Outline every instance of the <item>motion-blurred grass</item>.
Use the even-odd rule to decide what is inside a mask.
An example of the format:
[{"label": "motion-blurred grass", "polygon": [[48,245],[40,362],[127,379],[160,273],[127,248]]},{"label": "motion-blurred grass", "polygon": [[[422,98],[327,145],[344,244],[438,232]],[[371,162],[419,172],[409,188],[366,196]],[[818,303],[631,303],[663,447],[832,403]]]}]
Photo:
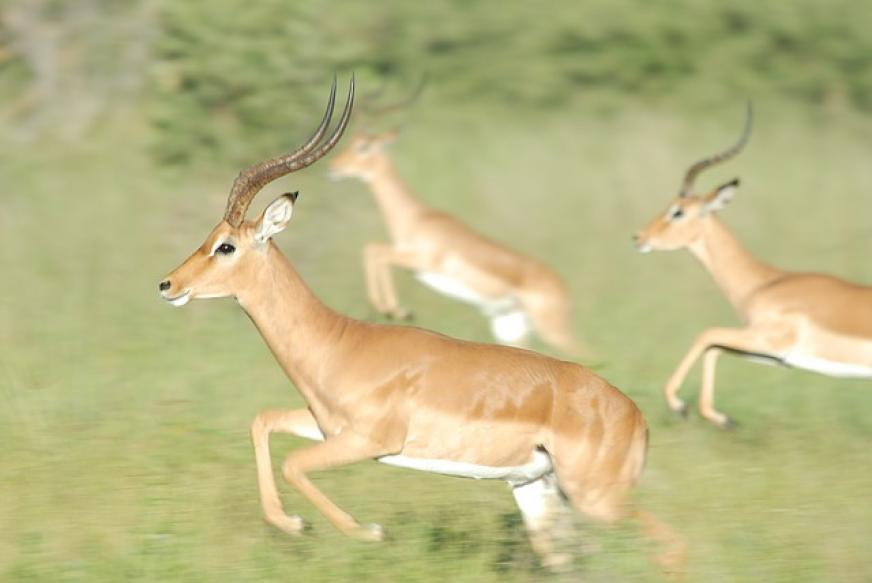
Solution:
[{"label": "motion-blurred grass", "polygon": [[[12,580],[80,579],[241,580],[535,580],[540,578],[505,485],[446,478],[365,463],[318,475],[318,484],[362,520],[385,523],[393,538],[381,546],[349,541],[337,534],[294,492],[284,494],[286,506],[314,521],[313,533],[290,539],[261,523],[247,425],[258,409],[301,404],[248,320],[232,301],[196,302],[182,310],[170,310],[155,294],[156,281],[190,252],[219,217],[235,167],[187,175],[162,171],[140,157],[136,142],[122,148],[117,133],[140,135],[122,123],[77,152],[46,144],[39,152],[6,147],[2,153],[7,186],[0,243],[4,272],[0,350],[2,355],[0,573]],[[664,206],[687,162],[731,139],[742,119],[738,105],[708,117],[689,118],[677,111],[635,111],[606,120],[580,108],[555,117],[512,118],[502,112],[426,113],[394,147],[399,168],[427,201],[458,213],[483,230],[555,265],[569,280],[577,306],[577,329],[590,339],[606,364],[601,372],[640,403],[652,427],[651,457],[636,499],[676,527],[689,540],[691,580],[864,580],[872,573],[869,447],[872,400],[868,385],[724,359],[719,371],[719,404],[743,424],[736,433],[719,432],[697,418],[676,421],[665,412],[658,390],[698,329],[735,320],[705,274],[685,253],[637,256],[629,243],[630,232]],[[740,173],[746,184],[724,218],[750,248],[781,266],[824,269],[858,280],[870,281],[870,123],[851,113],[823,116],[761,100],[753,143],[741,158],[702,182]],[[269,188],[259,205],[284,186],[302,189],[299,212],[280,243],[315,290],[333,307],[366,318],[359,244],[385,237],[372,203],[361,185],[330,182],[315,168]],[[603,579],[656,578],[645,561],[644,543],[627,527],[589,533],[599,543],[584,568]],[[419,324],[465,338],[488,340],[485,323],[475,312],[426,292],[401,273],[401,295],[417,312]],[[275,458],[302,442],[277,436]],[[699,379],[691,375],[685,391],[692,396]]]},{"label": "motion-blurred grass", "polygon": [[[317,484],[360,520],[385,524],[392,539],[378,546],[341,537],[298,495],[282,487],[286,508],[314,522],[312,532],[290,539],[261,522],[247,425],[259,409],[302,405],[249,321],[232,301],[199,302],[171,311],[156,295],[156,282],[196,247],[220,215],[240,158],[251,162],[278,140],[292,145],[312,123],[285,130],[283,120],[257,126],[269,135],[247,154],[250,130],[222,126],[224,110],[180,126],[178,120],[199,111],[187,101],[204,84],[175,87],[182,104],[169,126],[154,123],[154,107],[173,103],[157,91],[109,112],[75,142],[47,134],[24,143],[4,132],[0,152],[0,454],[0,580],[534,581],[547,578],[530,552],[510,494],[504,484],[460,480],[363,463],[316,475]],[[872,284],[872,164],[872,123],[859,97],[853,105],[838,98],[845,70],[813,59],[747,74],[713,49],[728,81],[720,84],[717,68],[662,83],[603,84],[596,77],[567,86],[562,66],[513,58],[531,45],[512,46],[496,71],[489,68],[494,40],[455,48],[435,60],[432,87],[393,149],[400,171],[426,200],[555,267],[568,279],[576,305],[576,330],[595,347],[605,376],[637,401],[651,424],[651,457],[634,499],[679,531],[690,543],[690,581],[867,581],[872,574],[869,443],[872,436],[872,393],[868,382],[838,380],[722,358],[718,373],[718,405],[742,424],[737,432],[720,432],[693,415],[685,422],[667,414],[659,390],[698,330],[736,320],[702,268],[687,253],[637,255],[629,242],[632,232],[665,207],[688,163],[729,143],[740,129],[745,98],[754,97],[758,125],[743,156],[701,178],[700,186],[739,174],[744,186],[722,217],[750,249],[781,267],[827,271]],[[257,200],[257,209],[288,187],[303,192],[293,225],[278,241],[312,287],[328,304],[355,317],[369,318],[360,259],[362,242],[386,238],[374,205],[362,184],[327,182],[323,165],[273,184]],[[632,527],[584,527],[578,537],[589,553],[573,574],[603,581],[660,579],[646,559],[647,547]],[[735,33],[731,55],[754,55],[759,30],[797,30],[845,58],[840,68],[856,61],[831,23],[845,22],[845,31],[863,30],[864,15],[815,10],[763,20]],[[489,341],[486,323],[474,310],[438,297],[398,272],[401,298],[416,311],[417,324],[463,338]],[[679,2],[674,16],[651,9],[643,19],[622,4],[602,20],[630,35],[675,21],[686,32],[712,14],[701,2]],[[293,102],[294,116],[317,119],[328,74],[303,59],[313,101]],[[215,147],[212,165],[166,166],[154,149]],[[621,61],[650,53],[658,43],[620,50],[606,43],[587,56]],[[372,45],[340,46],[332,62],[353,66]],[[475,24],[457,19],[446,24],[453,39],[474,37]],[[279,435],[273,439],[275,460],[305,441]],[[400,54],[424,33],[418,24],[395,46],[384,54]],[[499,77],[518,90],[470,93]],[[369,63],[372,71],[402,66],[409,77],[417,61]],[[222,70],[204,57],[189,73]],[[696,370],[683,390],[694,401],[699,379]],[[816,100],[790,87],[824,88]],[[575,91],[559,104],[539,97]],[[351,26],[355,11],[344,11],[340,28]],[[848,94],[863,96],[863,75]],[[559,12],[544,21],[555,29]]]}]

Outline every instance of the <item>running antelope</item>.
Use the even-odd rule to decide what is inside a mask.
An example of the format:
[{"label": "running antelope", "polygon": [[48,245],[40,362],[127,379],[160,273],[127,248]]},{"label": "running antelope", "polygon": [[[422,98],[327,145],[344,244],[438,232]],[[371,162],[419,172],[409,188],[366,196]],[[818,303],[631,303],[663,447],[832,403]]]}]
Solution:
[{"label": "running antelope", "polygon": [[702,385],[699,403],[700,415],[721,427],[730,427],[733,421],[714,408],[715,364],[724,350],[750,359],[812,371],[834,377],[872,378],[872,288],[853,284],[832,276],[814,273],[792,273],[771,266],[757,259],[744,249],[715,214],[732,199],[740,182],[736,178],[700,196],[691,193],[695,179],[701,171],[733,157],[743,149],[751,132],[752,112],[749,105],[744,131],[736,144],[720,153],[693,164],[687,172],[678,195],[663,214],[657,216],[634,237],[637,248],[643,252],[686,248],[703,264],[746,325],[740,328],[709,327],[699,335],[666,384],[664,391],[669,408],[685,414],[687,405],[676,394],[695,361],[703,355]]},{"label": "running antelope", "polygon": [[243,218],[256,193],[269,182],[313,164],[336,144],[350,120],[355,85],[352,78],[345,107],[336,129],[322,142],[335,104],[335,80],[325,115],[313,136],[299,150],[246,168],[233,183],[224,217],[195,252],[159,284],[161,296],[176,307],[198,298],[234,297],[256,326],[279,363],[308,404],[306,409],[263,411],[251,425],[262,510],[267,521],[291,535],[303,531],[303,519],[285,514],[279,498],[270,461],[269,436],[274,432],[293,434],[321,442],[295,450],[283,462],[282,475],[342,533],[362,540],[382,540],[384,531],[377,525],[361,525],[314,486],[307,474],[371,458],[390,465],[462,477],[504,480],[511,485],[533,545],[545,564],[555,564],[564,558],[553,551],[550,526],[565,497],[579,512],[608,522],[628,515],[641,520],[654,538],[669,530],[624,502],[626,495],[641,473],[646,455],[646,423],[632,400],[584,367],[516,348],[464,342],[417,328],[366,323],[338,314],[319,301],[271,239],[288,225],[295,208],[297,193],[281,195],[252,221]]},{"label": "running antelope", "polygon": [[395,131],[378,134],[360,133],[352,139],[348,148],[331,161],[331,176],[336,179],[354,177],[366,183],[372,191],[388,229],[391,243],[370,242],[365,246],[363,259],[368,297],[375,310],[389,317],[402,319],[409,316],[409,311],[400,307],[391,273],[392,266],[410,270],[419,281],[439,293],[477,307],[490,321],[491,333],[501,344],[524,345],[532,329],[546,342],[574,356],[589,351],[575,340],[571,331],[570,304],[567,290],[561,278],[547,266],[477,232],[453,216],[434,209],[418,199],[399,175],[386,149],[395,137]]}]

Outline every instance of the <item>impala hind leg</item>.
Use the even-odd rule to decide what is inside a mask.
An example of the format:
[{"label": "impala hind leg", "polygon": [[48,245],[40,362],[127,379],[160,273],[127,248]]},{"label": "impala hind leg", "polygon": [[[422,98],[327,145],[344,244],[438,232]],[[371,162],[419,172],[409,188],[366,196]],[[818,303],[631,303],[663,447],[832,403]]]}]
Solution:
[{"label": "impala hind leg", "polygon": [[655,543],[660,550],[651,560],[665,572],[677,574],[684,573],[687,557],[687,546],[683,539],[668,525],[658,520],[650,513],[632,508],[626,501],[629,484],[623,483],[604,484],[598,487],[589,487],[581,482],[567,482],[561,481],[560,486],[574,508],[585,516],[609,525],[625,519],[633,519],[639,525],[644,536]]},{"label": "impala hind leg", "polygon": [[532,323],[533,328],[540,338],[547,343],[574,357],[586,356],[591,358],[592,352],[587,345],[574,337],[571,328],[571,312],[568,298],[559,293],[543,293],[538,291],[533,293],[521,294],[521,301]]},{"label": "impala hind leg", "polygon": [[304,521],[298,516],[289,516],[284,512],[279,498],[272,467],[269,446],[269,433],[288,433],[311,439],[324,439],[314,418],[308,409],[282,411],[276,410],[263,411],[256,416],[251,426],[251,436],[255,451],[259,492],[262,510],[266,521],[290,534],[298,534],[304,527]]},{"label": "impala hind leg", "polygon": [[556,478],[553,473],[531,482],[513,487],[513,495],[520,510],[530,543],[543,566],[550,569],[558,569],[568,563],[572,558],[571,554],[558,552],[555,548],[555,538],[561,534],[558,530],[560,519],[565,516],[567,505],[559,489]]},{"label": "impala hind leg", "polygon": [[626,518],[632,518],[641,523],[643,534],[657,543],[662,552],[653,560],[666,571],[680,573],[685,568],[686,546],[683,540],[668,526],[656,520],[651,514],[634,509],[627,501],[630,492],[642,473],[647,455],[648,431],[641,412],[628,406],[625,416],[614,418],[610,429],[604,434],[591,439],[564,440],[555,444],[555,452],[552,458],[560,489],[578,512],[601,523],[611,524]]}]

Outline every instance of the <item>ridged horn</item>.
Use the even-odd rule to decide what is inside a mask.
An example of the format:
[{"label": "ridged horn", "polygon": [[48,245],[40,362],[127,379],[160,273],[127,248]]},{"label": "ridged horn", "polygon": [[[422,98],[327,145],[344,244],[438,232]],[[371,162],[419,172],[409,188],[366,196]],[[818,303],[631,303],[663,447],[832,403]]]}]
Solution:
[{"label": "ridged horn", "polygon": [[336,80],[334,76],[326,110],[320,124],[310,138],[302,145],[294,151],[245,168],[235,179],[228,199],[224,220],[232,226],[237,227],[242,223],[247,210],[257,193],[267,184],[283,176],[309,166],[328,153],[336,144],[342,136],[349,122],[354,102],[355,82],[352,75],[343,112],[338,124],[328,139],[322,141],[331,120],[335,104],[336,88]]},{"label": "ridged horn", "polygon": [[689,194],[696,178],[702,171],[712,166],[730,159],[740,152],[744,147],[750,136],[753,123],[753,111],[751,101],[747,106],[746,120],[743,132],[737,142],[726,150],[709,157],[700,160],[692,165],[687,171],[679,193],[679,197],[685,197]]}]

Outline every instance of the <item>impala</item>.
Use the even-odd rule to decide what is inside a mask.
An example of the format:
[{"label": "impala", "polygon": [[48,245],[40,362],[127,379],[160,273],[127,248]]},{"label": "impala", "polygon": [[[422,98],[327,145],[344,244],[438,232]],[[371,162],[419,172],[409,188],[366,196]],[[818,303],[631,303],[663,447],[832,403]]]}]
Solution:
[{"label": "impala", "polygon": [[872,378],[872,288],[853,284],[832,276],[813,273],[793,273],[773,267],[757,259],[744,249],[715,214],[732,199],[739,184],[739,179],[731,180],[700,196],[690,193],[697,175],[703,170],[733,157],[743,149],[751,132],[752,112],[749,105],[744,131],[734,145],[720,153],[693,164],[687,172],[677,198],[633,238],[641,252],[687,248],[706,268],[745,324],[740,328],[709,327],[699,335],[666,384],[664,391],[669,408],[685,414],[687,405],[676,394],[695,361],[703,355],[702,383],[699,405],[701,415],[718,426],[729,427],[732,421],[714,408],[715,365],[720,354],[725,351],[755,360],[812,371],[834,377]]},{"label": "impala", "polygon": [[400,306],[391,273],[393,266],[410,270],[420,282],[443,295],[475,306],[489,319],[492,334],[501,344],[524,345],[532,329],[546,342],[572,355],[587,351],[574,338],[570,328],[570,302],[567,290],[561,278],[547,266],[477,232],[453,216],[434,209],[418,199],[399,175],[386,149],[395,137],[395,131],[377,134],[360,133],[351,140],[349,147],[330,162],[331,176],[336,179],[354,177],[367,184],[374,196],[387,227],[391,243],[370,242],[364,248],[363,259],[368,297],[375,310],[389,317],[405,319],[410,313]]},{"label": "impala", "polygon": [[563,557],[553,552],[549,527],[565,496],[578,511],[608,522],[627,515],[638,518],[657,536],[665,538],[663,526],[623,501],[641,472],[646,455],[646,423],[633,401],[587,369],[521,349],[460,341],[416,328],[365,323],[337,314],[317,299],[271,239],[291,220],[297,198],[296,193],[279,196],[252,222],[243,218],[256,193],[269,182],[314,163],[336,144],[349,121],[355,86],[352,78],[343,115],[330,137],[323,141],[335,101],[335,80],[325,115],[312,137],[296,151],[249,167],[235,179],[224,216],[202,245],[159,284],[161,296],[176,307],[198,298],[234,297],[259,330],[278,362],[305,399],[307,409],[261,411],[251,425],[262,510],[267,521],[289,534],[302,532],[303,519],[285,514],[280,502],[270,461],[269,435],[274,432],[293,434],[321,442],[293,451],[282,464],[282,475],[342,533],[364,540],[381,540],[384,532],[379,525],[362,526],[314,486],[308,473],[372,458],[390,465],[456,476],[505,480],[511,485],[533,545],[545,564],[553,564]]}]

